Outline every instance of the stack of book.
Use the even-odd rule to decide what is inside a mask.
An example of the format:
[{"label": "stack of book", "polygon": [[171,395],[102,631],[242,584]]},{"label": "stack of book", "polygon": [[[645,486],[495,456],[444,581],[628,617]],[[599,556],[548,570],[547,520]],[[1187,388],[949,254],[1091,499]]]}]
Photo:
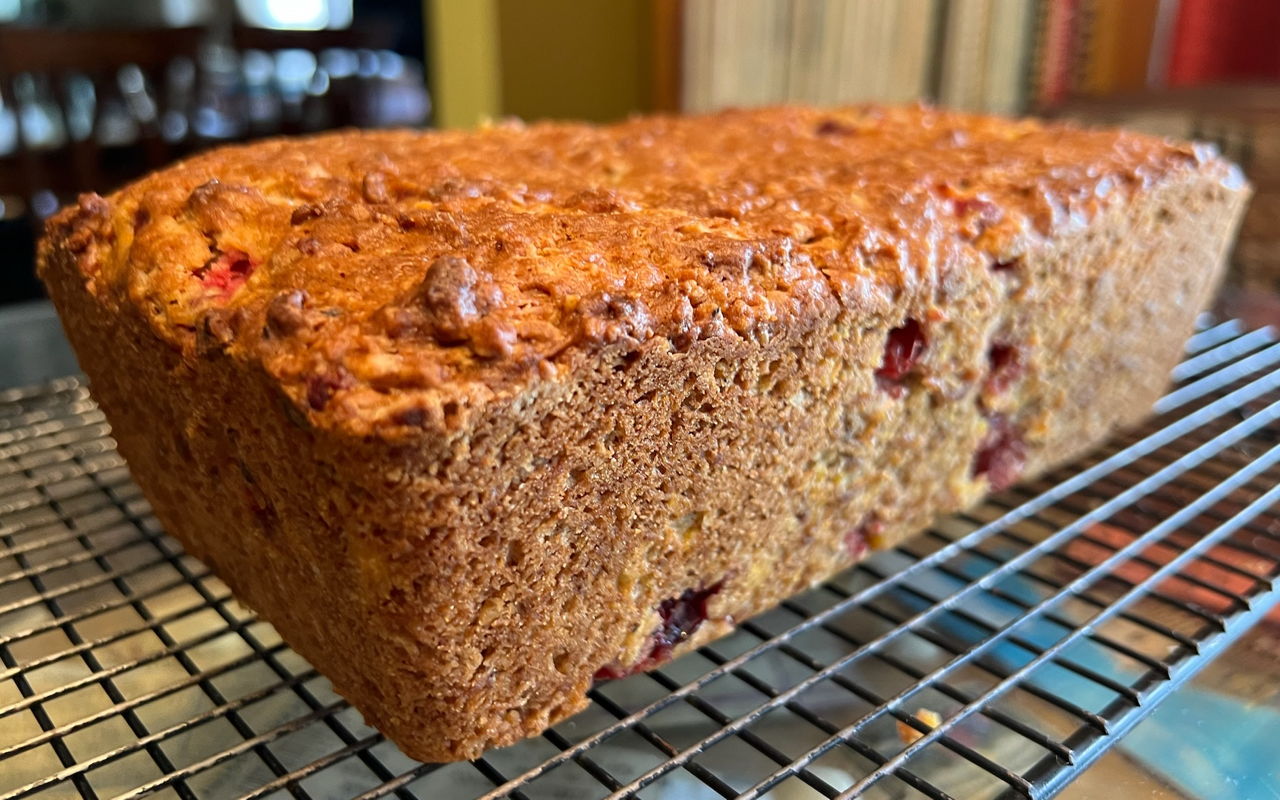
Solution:
[{"label": "stack of book", "polygon": [[1280,1],[1258,0],[684,0],[676,23],[683,44],[679,94],[682,109],[695,111],[783,102],[831,104],[924,100],[955,108],[1005,113],[1050,109],[1072,98],[1106,96],[1155,88],[1280,79],[1280,49],[1273,40],[1280,27]]},{"label": "stack of book", "polygon": [[950,106],[998,112],[1014,112],[1025,106],[1030,88],[1029,71],[1034,49],[1035,0],[706,0],[685,0],[680,18],[683,59],[680,94],[685,111],[786,102],[829,104],[934,100]]},{"label": "stack of book", "polygon": [[1034,79],[1037,107],[1051,107],[1071,97],[1102,97],[1151,89],[1280,80],[1280,51],[1274,40],[1280,25],[1280,4],[1272,0],[1040,0],[1042,21],[1039,27]]}]

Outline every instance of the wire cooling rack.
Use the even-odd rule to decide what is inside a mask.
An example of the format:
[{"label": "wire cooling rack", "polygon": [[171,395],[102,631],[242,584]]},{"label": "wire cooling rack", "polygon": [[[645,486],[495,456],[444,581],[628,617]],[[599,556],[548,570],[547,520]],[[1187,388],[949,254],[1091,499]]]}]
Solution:
[{"label": "wire cooling rack", "polygon": [[410,760],[362,722],[317,673],[229,594],[228,589],[160,530],[118,456],[104,419],[78,378],[0,394],[0,797],[498,798],[920,797],[1049,797],[1280,600],[1280,344],[1274,331],[1227,322],[1197,332],[1154,418],[1069,467],[1008,491],[740,626],[736,633],[651,673],[597,686],[589,709],[538,737],[465,764],[425,765]]}]

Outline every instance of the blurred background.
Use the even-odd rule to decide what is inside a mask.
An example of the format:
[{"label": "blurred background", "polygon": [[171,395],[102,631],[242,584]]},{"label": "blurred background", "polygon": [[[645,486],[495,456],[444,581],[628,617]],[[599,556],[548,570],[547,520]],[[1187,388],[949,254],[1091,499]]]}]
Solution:
[{"label": "blurred background", "polygon": [[1280,290],[1280,1],[1255,0],[130,0],[0,0],[0,305],[41,297],[32,269],[33,245],[43,219],[82,190],[105,191],[176,158],[226,142],[344,127],[468,126],[492,117],[615,119],[645,111],[692,111],[789,101],[821,104],[926,101],[964,109],[1067,117],[1216,142],[1246,170],[1258,191],[1234,256],[1234,284],[1256,293]]}]

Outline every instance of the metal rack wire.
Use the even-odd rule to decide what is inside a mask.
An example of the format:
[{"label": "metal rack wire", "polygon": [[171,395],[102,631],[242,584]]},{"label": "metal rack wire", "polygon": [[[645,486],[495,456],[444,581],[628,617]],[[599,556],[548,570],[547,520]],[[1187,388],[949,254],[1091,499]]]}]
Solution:
[{"label": "metal rack wire", "polygon": [[369,727],[266,625],[236,603],[225,586],[160,530],[114,449],[106,423],[78,378],[0,394],[0,797],[360,798],[817,797],[1049,797],[1280,600],[1280,343],[1275,332],[1228,322],[1198,332],[1154,418],[1072,466],[1006,492],[746,623],[734,634],[649,674],[597,686],[590,709],[536,738],[468,763],[430,766],[411,761]]}]

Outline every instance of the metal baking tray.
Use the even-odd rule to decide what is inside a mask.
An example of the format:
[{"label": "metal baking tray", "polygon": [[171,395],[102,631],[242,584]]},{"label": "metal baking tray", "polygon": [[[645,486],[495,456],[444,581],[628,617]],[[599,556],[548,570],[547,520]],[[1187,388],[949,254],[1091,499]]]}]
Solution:
[{"label": "metal baking tray", "polygon": [[589,709],[538,737],[469,762],[433,766],[412,761],[365,724],[313,669],[158,526],[117,453],[106,423],[79,377],[0,395],[0,797],[360,798],[594,798],[1047,797],[1055,794],[1280,600],[1280,344],[1275,331],[1225,322],[1197,332],[1153,418],[1072,465],[1001,494],[741,625],[736,633],[651,673],[598,685]]}]

